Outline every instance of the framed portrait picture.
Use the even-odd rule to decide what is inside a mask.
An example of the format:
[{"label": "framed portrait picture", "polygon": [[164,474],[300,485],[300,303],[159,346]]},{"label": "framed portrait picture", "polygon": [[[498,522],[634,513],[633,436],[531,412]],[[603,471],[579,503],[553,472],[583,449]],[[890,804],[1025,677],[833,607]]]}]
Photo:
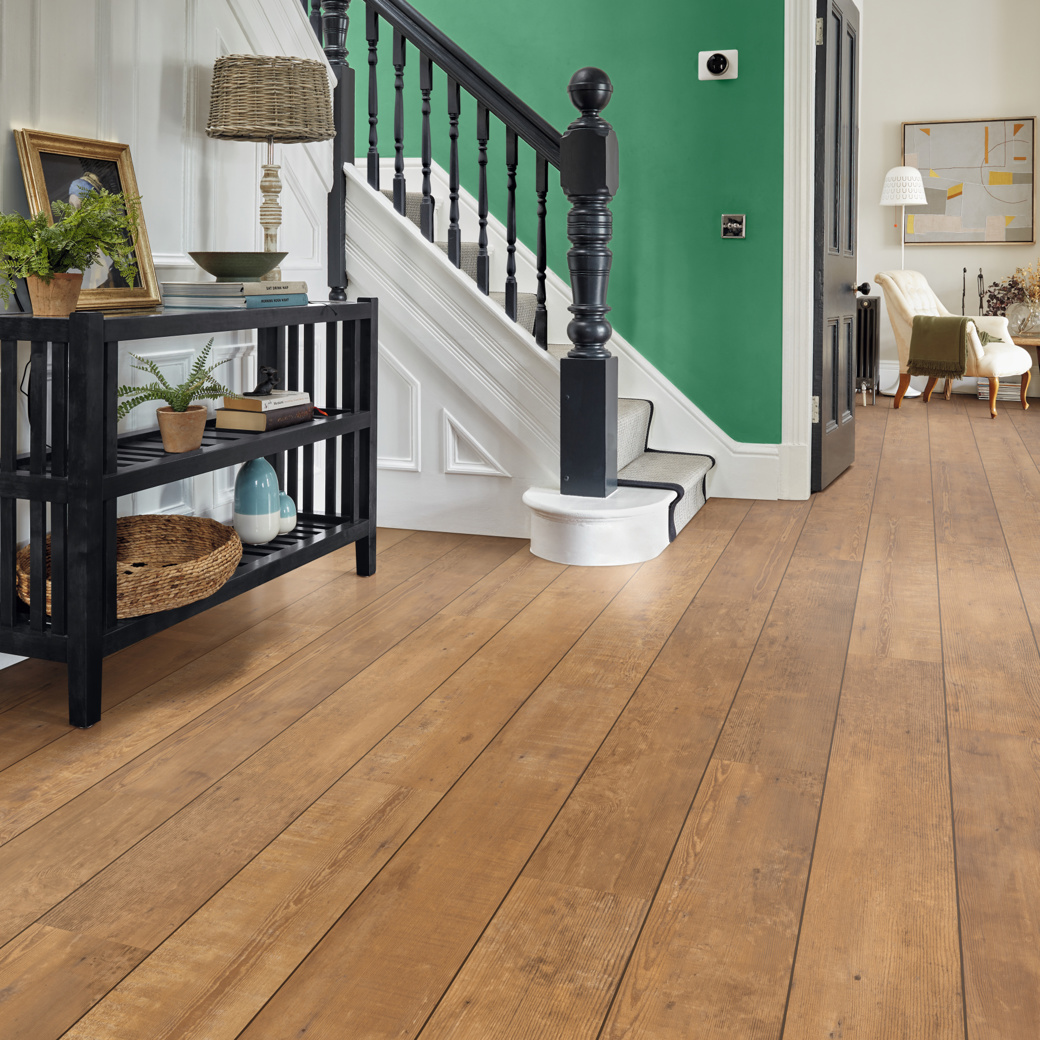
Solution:
[{"label": "framed portrait picture", "polygon": [[920,170],[928,202],[925,206],[908,207],[905,214],[904,243],[1028,244],[1035,242],[1034,147],[1035,117],[1020,117],[1003,119],[949,120],[903,123],[903,164]]},{"label": "framed portrait picture", "polygon": [[[139,194],[128,145],[24,129],[14,131],[31,215],[45,212],[51,215],[54,200],[72,202],[92,189],[102,188],[112,193]],[[158,307],[161,303],[142,210],[139,215],[135,246],[135,255],[138,273],[132,286],[124,280],[109,258],[104,256],[85,273],[77,310],[111,310]]]}]

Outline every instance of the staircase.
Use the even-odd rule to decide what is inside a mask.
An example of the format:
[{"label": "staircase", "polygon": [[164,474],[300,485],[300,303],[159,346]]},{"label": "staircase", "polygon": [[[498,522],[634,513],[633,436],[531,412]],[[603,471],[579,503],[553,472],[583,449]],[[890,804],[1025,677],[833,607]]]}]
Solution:
[{"label": "staircase", "polygon": [[[674,497],[667,506],[668,541],[673,540],[705,503],[707,476],[715,461],[710,455],[660,451],[648,447],[654,408],[652,401],[619,397],[617,432],[617,482],[619,487],[648,488],[674,492]],[[517,291],[516,324],[534,337],[538,302],[537,294]],[[478,243],[461,241],[459,270],[473,282],[477,281]],[[405,217],[421,230],[421,206],[423,197],[420,192],[405,192]],[[547,345],[548,354],[557,360],[566,356],[573,346],[569,343]],[[506,292],[489,292],[489,297],[505,309]],[[393,190],[383,189],[381,193],[392,206]],[[448,242],[434,242],[435,247],[448,254]]]},{"label": "staircase", "polygon": [[[543,416],[529,422],[513,414],[500,425],[515,437],[522,427],[537,434],[559,458],[559,481],[539,476],[521,496],[534,515],[531,525],[532,551],[537,552],[546,524],[567,532],[568,548],[548,557],[566,562],[619,563],[652,558],[678,534],[705,501],[712,456],[649,448],[653,402],[619,395],[619,358],[608,349],[612,331],[606,319],[611,229],[609,203],[618,187],[618,145],[613,130],[600,115],[613,89],[605,73],[588,67],[574,74],[567,90],[581,115],[561,134],[534,112],[405,0],[364,0],[364,41],[367,46],[368,118],[367,184],[362,188],[360,162],[355,172],[353,126],[355,74],[347,63],[347,0],[323,0],[319,15],[310,4],[312,24],[320,20],[326,54],[339,82],[333,101],[339,128],[335,146],[346,176],[335,184],[329,198],[330,300],[345,294],[346,264],[335,256],[333,242],[347,241],[345,211],[371,230],[372,204],[380,202],[413,226],[405,236],[383,225],[398,250],[386,263],[398,269],[426,266],[437,285],[421,281],[375,283],[371,264],[360,290],[396,302],[395,313],[410,310],[413,329],[426,328],[432,335],[416,347],[430,355],[429,340],[437,338],[444,353],[432,362],[450,376],[454,364],[462,385],[491,391],[487,401],[470,398],[495,418],[495,405],[515,413],[502,399],[510,386],[540,409],[544,373],[527,346],[497,343],[487,353],[490,365],[476,357],[471,343],[460,345],[415,305],[417,300],[461,318],[460,335],[473,340],[473,320],[489,320],[497,305],[514,325],[512,335],[537,348],[555,374],[559,421],[549,432]],[[546,205],[551,167],[560,170],[560,181],[571,207],[567,219],[571,293],[557,309],[555,326],[566,324],[570,343],[550,343],[547,286],[559,281],[546,266]],[[475,98],[479,199],[469,241],[460,222],[459,131],[462,90]],[[437,67],[447,74],[446,106],[450,153],[447,214],[442,199],[442,241],[436,241],[431,111]],[[538,224],[534,266],[522,291],[517,269],[516,170],[531,159],[524,149],[532,149]],[[488,235],[488,142],[493,130],[503,140],[507,196],[504,244],[494,270]],[[393,65],[393,186],[381,192],[380,136],[387,138],[388,114],[379,110],[380,74]],[[471,449],[472,472],[512,476],[440,403],[445,427]],[[405,177],[405,126],[421,128],[421,189]],[[405,66],[418,63],[419,96],[405,96]],[[512,367],[524,354],[540,374],[531,380]],[[574,546],[603,535],[604,551],[587,554]],[[415,448],[393,468],[420,470]],[[418,252],[446,254],[451,266],[418,259]],[[409,365],[396,358],[393,366],[407,379]]]}]

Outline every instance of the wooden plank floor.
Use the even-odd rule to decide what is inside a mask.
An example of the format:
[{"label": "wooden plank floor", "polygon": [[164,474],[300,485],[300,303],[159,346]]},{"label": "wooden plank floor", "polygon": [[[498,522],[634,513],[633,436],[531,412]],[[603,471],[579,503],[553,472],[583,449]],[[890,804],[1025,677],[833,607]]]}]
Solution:
[{"label": "wooden plank floor", "polygon": [[997,420],[975,399],[909,401],[896,413],[885,398],[857,410],[857,464],[810,502],[710,501],[662,557],[637,567],[574,569],[535,559],[521,540],[385,530],[375,577],[357,579],[347,549],[107,659],[104,718],[89,732],[66,727],[63,667],[31,660],[0,672],[0,1039],[5,1040],[365,1040],[388,1037],[427,1040],[1037,1040],[1040,1019],[1040,411],[1003,402]]}]

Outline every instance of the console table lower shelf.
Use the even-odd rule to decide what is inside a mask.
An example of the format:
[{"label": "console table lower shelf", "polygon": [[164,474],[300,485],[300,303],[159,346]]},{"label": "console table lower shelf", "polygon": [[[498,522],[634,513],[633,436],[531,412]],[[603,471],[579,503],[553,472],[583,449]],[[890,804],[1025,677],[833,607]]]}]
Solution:
[{"label": "console table lower shelf", "polygon": [[[106,656],[159,632],[345,546],[355,543],[359,573],[363,573],[369,550],[368,521],[354,522],[337,517],[313,514],[298,514],[297,527],[287,535],[281,535],[265,545],[246,545],[240,563],[228,581],[210,596],[174,609],[118,620],[103,632],[100,645],[101,656]],[[69,661],[69,633],[56,633],[49,622],[39,631],[31,625],[29,608],[23,603],[5,642],[12,654],[63,662]]]}]

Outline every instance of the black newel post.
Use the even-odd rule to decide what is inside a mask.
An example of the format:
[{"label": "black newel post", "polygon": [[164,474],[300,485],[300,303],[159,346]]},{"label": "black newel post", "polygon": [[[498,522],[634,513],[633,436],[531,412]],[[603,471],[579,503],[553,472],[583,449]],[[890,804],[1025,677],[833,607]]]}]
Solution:
[{"label": "black newel post", "polygon": [[603,70],[585,67],[574,74],[567,89],[581,116],[568,127],[561,140],[561,185],[571,204],[568,220],[568,236],[572,244],[568,257],[574,303],[570,307],[573,317],[566,330],[573,347],[561,362],[561,494],[600,497],[608,496],[617,488],[617,359],[605,348],[613,330],[606,318],[606,298],[612,255],[608,246],[612,233],[612,217],[608,206],[619,185],[618,143],[612,127],[598,114],[610,100],[612,85]]},{"label": "black newel post", "polygon": [[345,178],[342,171],[344,163],[354,163],[354,71],[347,62],[346,38],[348,26],[348,11],[350,0],[322,0],[321,13],[324,47],[327,58],[337,78],[337,84],[333,93],[333,112],[336,135],[333,141],[333,185],[328,197],[328,272],[330,301],[345,301],[347,280],[345,266],[346,219],[345,214]]}]

